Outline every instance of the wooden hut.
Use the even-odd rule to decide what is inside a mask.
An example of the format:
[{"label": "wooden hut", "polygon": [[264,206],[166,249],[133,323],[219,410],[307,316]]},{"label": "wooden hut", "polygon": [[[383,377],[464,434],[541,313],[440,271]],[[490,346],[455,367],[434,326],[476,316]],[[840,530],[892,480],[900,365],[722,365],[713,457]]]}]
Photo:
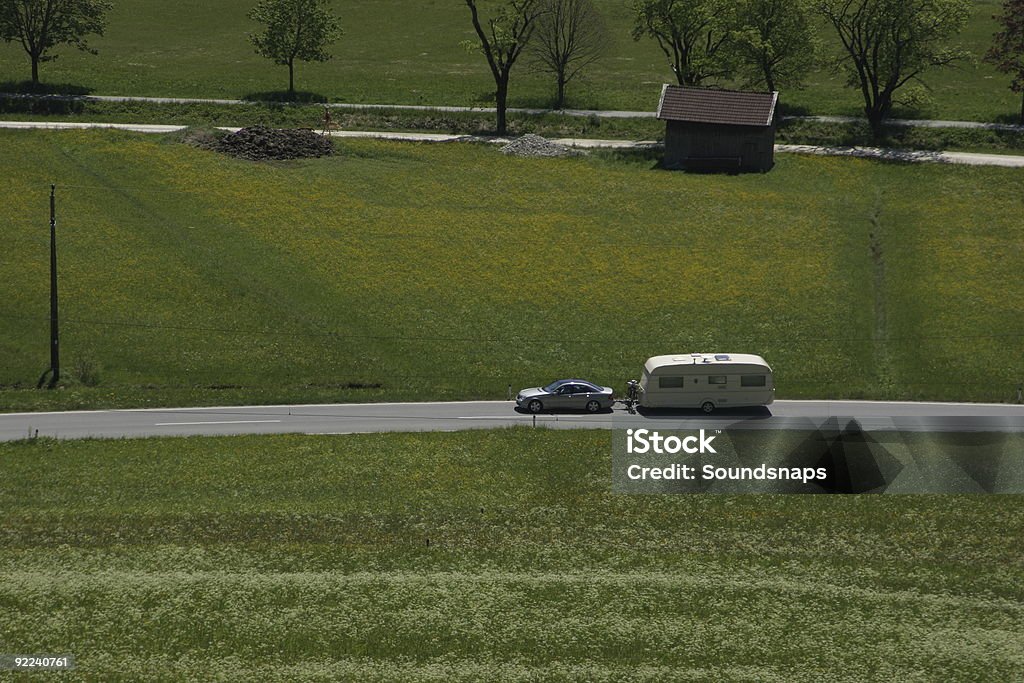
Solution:
[{"label": "wooden hut", "polygon": [[666,122],[664,168],[703,171],[748,172],[770,170],[774,164],[775,110],[778,97],[778,92],[749,92],[664,85],[657,112],[657,118]]}]

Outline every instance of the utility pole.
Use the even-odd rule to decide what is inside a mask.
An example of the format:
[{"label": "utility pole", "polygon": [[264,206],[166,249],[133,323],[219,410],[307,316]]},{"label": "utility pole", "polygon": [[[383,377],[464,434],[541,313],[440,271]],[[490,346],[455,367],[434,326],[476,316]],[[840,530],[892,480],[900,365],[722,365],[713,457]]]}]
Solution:
[{"label": "utility pole", "polygon": [[50,303],[51,375],[49,386],[51,388],[55,387],[60,379],[59,358],[58,309],[57,268],[55,204],[55,185],[51,183],[50,204]]}]

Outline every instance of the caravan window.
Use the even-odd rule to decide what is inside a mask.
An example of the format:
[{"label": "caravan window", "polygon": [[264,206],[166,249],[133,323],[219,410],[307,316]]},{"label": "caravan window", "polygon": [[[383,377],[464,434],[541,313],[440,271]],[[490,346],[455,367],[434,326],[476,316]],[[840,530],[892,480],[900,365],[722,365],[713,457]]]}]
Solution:
[{"label": "caravan window", "polygon": [[722,375],[720,376],[709,376],[708,380],[709,384],[714,385],[723,385],[727,384],[727,376]]},{"label": "caravan window", "polygon": [[741,375],[741,387],[766,387],[766,375]]},{"label": "caravan window", "polygon": [[678,376],[680,377],[659,377],[659,388],[665,389],[666,388],[683,388],[684,377]]}]

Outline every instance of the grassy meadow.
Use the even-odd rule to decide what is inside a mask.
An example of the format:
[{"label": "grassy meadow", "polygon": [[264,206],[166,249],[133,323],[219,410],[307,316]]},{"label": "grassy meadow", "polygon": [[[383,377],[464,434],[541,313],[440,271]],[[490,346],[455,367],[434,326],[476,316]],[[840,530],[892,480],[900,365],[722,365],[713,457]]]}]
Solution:
[{"label": "grassy meadow", "polygon": [[[273,98],[286,88],[287,71],[256,55],[245,36],[256,28],[246,17],[252,0],[224,0],[214,3],[191,0],[170,4],[149,0],[114,4],[105,36],[90,41],[100,54],[96,56],[63,47],[56,61],[41,65],[41,79],[52,87],[78,92],[127,95],[235,98]],[[481,105],[492,101],[494,87],[482,56],[466,52],[459,44],[475,37],[465,3],[449,0],[380,0],[370,3],[337,3],[346,34],[333,50],[335,58],[324,64],[299,64],[296,87],[309,97],[352,102],[420,104]],[[614,36],[605,59],[569,90],[570,107],[654,110],[662,83],[672,78],[668,63],[653,40],[633,41],[629,35],[631,20],[626,3],[616,0],[596,0]],[[1008,90],[1009,80],[979,60],[991,43],[999,0],[977,0],[971,22],[957,41],[973,53],[977,59],[927,77],[931,103],[899,112],[904,115],[973,120],[1014,120],[1021,100]],[[811,75],[805,90],[784,92],[782,100],[792,110],[824,114],[859,114],[859,94],[845,87],[844,79],[825,68]],[[512,106],[548,106],[554,95],[550,80],[523,61],[512,78],[511,102]],[[19,45],[0,45],[0,81],[10,90],[29,77],[29,63]],[[833,33],[823,25],[821,31],[832,51],[839,47]]]},{"label": "grassy meadow", "polygon": [[[337,437],[278,436],[63,442],[0,443],[0,645],[5,651],[74,653],[78,668],[64,680],[509,680],[950,681],[1017,680],[1024,672],[1023,509],[1017,496],[631,496],[610,494],[609,434],[520,429],[450,434],[384,434]],[[926,452],[932,434],[905,435],[908,445]]]},{"label": "grassy meadow", "polygon": [[[759,352],[775,367],[780,397],[1011,400],[1024,373],[1021,266],[1024,176],[1012,169],[890,164],[865,160],[781,156],[770,174],[727,177],[655,171],[651,158],[607,154],[558,160],[508,158],[493,146],[346,141],[332,158],[283,163],[255,163],[231,159],[165,138],[99,131],[2,133],[0,202],[5,206],[0,303],[0,402],[4,410],[251,402],[492,398],[560,376],[585,376],[621,389],[651,354],[698,350]],[[48,197],[50,181],[57,181],[63,360],[67,386],[53,393],[33,389],[48,360]]]}]

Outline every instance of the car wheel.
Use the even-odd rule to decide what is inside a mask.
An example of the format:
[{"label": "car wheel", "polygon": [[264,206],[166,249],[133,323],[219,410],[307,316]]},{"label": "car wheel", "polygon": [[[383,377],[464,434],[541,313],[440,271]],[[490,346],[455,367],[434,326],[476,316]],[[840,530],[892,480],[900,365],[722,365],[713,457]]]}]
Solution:
[{"label": "car wheel", "polygon": [[532,413],[540,413],[543,409],[542,402],[536,399],[532,399],[528,404],[528,411]]},{"label": "car wheel", "polygon": [[709,414],[713,412],[715,408],[714,404],[710,401],[706,401],[701,405],[701,409],[704,413]]},{"label": "car wheel", "polygon": [[600,411],[601,407],[599,401],[595,400],[590,400],[586,405],[586,411],[590,413],[596,413]]}]

